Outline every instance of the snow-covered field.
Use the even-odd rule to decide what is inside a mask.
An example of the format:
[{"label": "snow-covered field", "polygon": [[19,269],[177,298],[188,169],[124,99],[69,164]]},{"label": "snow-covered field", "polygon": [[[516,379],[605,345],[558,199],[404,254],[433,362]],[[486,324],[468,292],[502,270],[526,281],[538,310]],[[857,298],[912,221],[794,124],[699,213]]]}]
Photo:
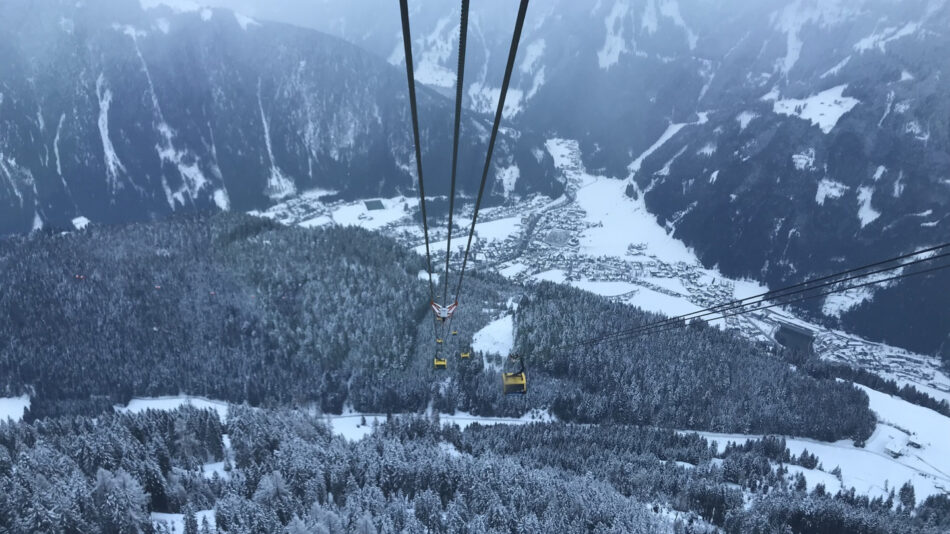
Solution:
[{"label": "snow-covered field", "polygon": [[841,117],[852,109],[860,102],[856,98],[842,96],[848,85],[840,85],[802,99],[786,99],[776,100],[773,105],[774,113],[798,117],[808,121],[817,126],[826,134],[830,133]]},{"label": "snow-covered field", "polygon": [[[183,533],[185,527],[184,514],[178,514],[162,513],[152,512],[151,517],[152,523],[157,529],[163,522],[168,532],[179,534]],[[212,531],[216,528],[216,522],[214,510],[204,510],[196,512],[199,530],[202,526],[206,519]]]},{"label": "snow-covered field", "polygon": [[133,398],[125,407],[117,406],[115,411],[119,412],[138,413],[148,410],[172,411],[186,405],[194,407],[198,409],[212,409],[216,411],[221,421],[226,423],[228,414],[228,406],[227,402],[199,397],[184,395],[171,396],[144,398]]},{"label": "snow-covered field", "polygon": [[[350,411],[340,415],[326,415],[325,420],[334,433],[350,441],[358,441],[372,433],[374,422],[381,424],[386,420],[386,414],[364,414]],[[534,422],[546,422],[554,420],[547,412],[532,411],[519,418],[489,417],[471,415],[466,412],[457,412],[451,415],[447,414],[438,414],[442,425],[456,424],[463,430],[475,422],[484,425],[507,424],[519,425]],[[361,423],[365,418],[366,424]]]},{"label": "snow-covered field", "polygon": [[[801,438],[785,438],[791,454],[800,455],[805,449],[819,458],[820,470],[795,469],[803,471],[810,489],[817,483],[824,483],[827,489],[834,491],[835,487],[829,485],[830,472],[837,466],[841,469],[841,486],[846,489],[854,487],[858,493],[873,496],[886,496],[891,489],[896,489],[909,480],[914,485],[916,498],[919,503],[929,496],[950,491],[950,418],[895,397],[861,386],[857,386],[868,394],[871,408],[877,415],[879,423],[863,448],[857,448],[849,439],[831,443]],[[704,438],[717,441],[718,449],[721,453],[728,442],[741,443],[762,437],[758,435],[728,434],[697,432]]]},{"label": "snow-covered field", "polygon": [[10,420],[17,422],[21,420],[24,414],[24,410],[30,406],[30,397],[26,395],[15,397],[0,398],[0,422]]},{"label": "snow-covered field", "polygon": [[514,332],[513,317],[510,315],[506,315],[494,321],[493,321],[474,334],[472,346],[473,350],[486,354],[496,354],[506,356],[513,350],[514,342]]}]

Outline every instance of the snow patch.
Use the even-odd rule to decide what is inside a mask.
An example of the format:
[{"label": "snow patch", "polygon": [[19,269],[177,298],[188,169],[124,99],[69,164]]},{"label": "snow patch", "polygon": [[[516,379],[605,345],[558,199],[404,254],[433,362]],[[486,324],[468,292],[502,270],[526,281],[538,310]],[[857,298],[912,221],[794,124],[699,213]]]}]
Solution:
[{"label": "snow patch", "polygon": [[11,420],[18,423],[22,418],[24,414],[24,410],[30,407],[31,401],[29,395],[23,395],[18,397],[14,397],[0,398],[0,422]]},{"label": "snow patch", "polygon": [[834,76],[838,74],[851,60],[851,55],[847,56],[837,64],[826,71],[819,78],[824,79],[830,76]]},{"label": "snow patch", "polygon": [[142,398],[134,398],[124,407],[116,406],[115,410],[120,413],[138,414],[147,410],[166,411],[173,411],[185,406],[192,406],[198,409],[214,409],[222,423],[226,423],[228,415],[228,404],[224,401],[215,400],[197,396],[178,395],[176,396],[169,396]]},{"label": "snow patch", "polygon": [[478,237],[489,241],[493,240],[504,241],[518,234],[521,223],[521,217],[512,217],[476,223],[476,233]]},{"label": "snow patch", "polygon": [[667,142],[687,124],[685,123],[671,123],[657,141],[636,158],[628,167],[628,171],[632,174],[636,174],[639,171],[643,161]]},{"label": "snow patch", "polygon": [[885,166],[878,166],[873,176],[873,180],[875,181],[879,181],[882,176],[886,173],[887,169]]},{"label": "snow patch", "polygon": [[740,126],[740,131],[744,130],[748,126],[750,122],[758,116],[757,114],[749,111],[743,111],[736,116],[736,119]]},{"label": "snow patch", "polygon": [[815,156],[815,149],[811,148],[801,153],[795,154],[792,157],[793,163],[796,169],[800,171],[810,170],[814,170]]},{"label": "snow patch", "polygon": [[252,18],[236,12],[235,11],[234,16],[237,22],[245,32],[250,26],[262,26],[259,22]]},{"label": "snow patch", "polygon": [[917,23],[906,23],[902,28],[892,27],[888,27],[881,31],[861,39],[853,46],[854,50],[860,53],[864,53],[871,50],[876,49],[882,53],[886,51],[887,44],[896,40],[913,35],[918,32],[919,26]]},{"label": "snow patch", "polygon": [[847,84],[834,87],[803,99],[785,99],[776,101],[773,106],[773,111],[778,114],[793,116],[806,120],[817,126],[826,134],[830,133],[842,116],[851,110],[859,103],[858,99],[843,96],[843,91],[847,88]]},{"label": "snow patch", "polygon": [[98,126],[103,147],[105,164],[106,168],[107,180],[113,193],[117,191],[120,185],[119,180],[119,173],[126,170],[115,150],[109,134],[109,111],[112,100],[112,94],[110,89],[106,85],[104,74],[101,72],[97,79],[96,86],[96,92],[99,104],[99,109]]},{"label": "snow patch", "polygon": [[[185,532],[185,519],[184,514],[177,514],[152,512],[150,515],[151,522],[156,529],[161,525],[165,526],[167,532],[172,532],[177,534]],[[197,511],[195,515],[200,529],[205,519],[206,519],[212,531],[216,530],[215,510],[205,510]]]},{"label": "snow patch", "polygon": [[826,199],[837,199],[844,195],[850,188],[845,185],[827,178],[823,178],[818,184],[815,200],[818,205],[823,205]]},{"label": "snow patch", "polygon": [[512,352],[514,347],[514,330],[513,317],[510,315],[506,315],[493,321],[474,334],[472,344],[472,350],[486,354],[495,354],[506,356]]},{"label": "snow patch", "polygon": [[625,20],[629,11],[629,5],[625,2],[617,1],[613,6],[605,21],[606,32],[605,41],[603,45],[597,54],[599,67],[602,69],[607,70],[618,62],[620,55],[628,51],[624,29]]},{"label": "snow patch", "polygon": [[520,177],[520,168],[516,165],[512,165],[501,169],[496,172],[496,178],[502,185],[505,197],[510,197],[516,186],[517,182]]},{"label": "snow patch", "polygon": [[858,189],[858,201],[859,205],[858,216],[861,222],[861,227],[863,228],[878,218],[882,214],[873,208],[871,204],[873,193],[873,189],[869,187],[862,187]]},{"label": "snow patch", "polygon": [[280,200],[296,193],[296,188],[294,182],[284,175],[277,165],[273,153],[268,121],[263,108],[261,93],[261,81],[259,78],[258,83],[258,100],[261,119],[263,127],[264,138],[269,160],[271,166],[267,184],[265,188],[265,194],[273,200]]},{"label": "snow patch", "polygon": [[221,188],[214,191],[213,196],[213,200],[219,209],[223,211],[230,211],[230,202],[228,193],[225,189]]},{"label": "snow patch", "polygon": [[91,221],[87,218],[83,216],[75,217],[71,222],[75,229],[80,230],[84,229]]}]

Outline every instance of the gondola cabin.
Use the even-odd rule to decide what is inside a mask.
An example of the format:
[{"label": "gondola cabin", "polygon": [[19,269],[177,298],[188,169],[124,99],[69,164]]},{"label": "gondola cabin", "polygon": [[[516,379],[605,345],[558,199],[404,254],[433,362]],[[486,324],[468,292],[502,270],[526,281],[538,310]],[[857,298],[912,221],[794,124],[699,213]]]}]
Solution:
[{"label": "gondola cabin", "polygon": [[471,357],[471,352],[460,352],[460,358],[463,359],[470,359]]},{"label": "gondola cabin", "polygon": [[525,373],[521,372],[516,373],[503,373],[503,395],[520,394],[526,394],[526,378]]},{"label": "gondola cabin", "polygon": [[503,391],[503,395],[518,394],[526,394],[526,375],[524,362],[518,355],[510,355],[504,364],[502,375]]},{"label": "gondola cabin", "polygon": [[447,359],[435,357],[433,360],[433,368],[436,370],[443,370],[447,369]]}]

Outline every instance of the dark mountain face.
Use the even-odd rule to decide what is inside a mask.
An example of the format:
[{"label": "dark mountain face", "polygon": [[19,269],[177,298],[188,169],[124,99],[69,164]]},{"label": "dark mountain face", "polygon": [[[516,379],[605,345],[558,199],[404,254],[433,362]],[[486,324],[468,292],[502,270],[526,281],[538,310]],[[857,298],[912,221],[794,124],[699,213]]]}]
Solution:
[{"label": "dark mountain face", "polygon": [[[564,1],[531,3],[513,87],[518,104],[511,115],[534,130],[580,140],[587,168],[632,181],[662,225],[697,251],[704,263],[732,276],[752,277],[778,287],[950,240],[950,83],[947,79],[950,8],[945,0],[786,1],[612,0],[593,3]],[[816,318],[920,351],[935,352],[950,329],[950,279],[940,274],[841,299],[820,300],[810,311]],[[514,19],[514,3],[491,1],[473,4],[468,107],[480,111],[493,84],[478,77],[501,67]],[[418,56],[429,63],[430,82],[437,86],[454,59],[445,51],[457,29],[458,15],[440,2],[422,0],[414,5]],[[364,8],[332,3],[321,6],[327,16],[314,19],[319,28],[354,41],[397,64],[398,18],[384,19],[372,32],[359,31],[354,12]],[[898,300],[901,321],[893,321]]]},{"label": "dark mountain face", "polygon": [[[143,11],[137,3],[117,0],[36,3],[17,0],[0,5],[0,186],[0,233],[20,232],[43,227],[68,227],[72,218],[84,216],[101,223],[156,218],[181,209],[254,209],[310,188],[333,190],[345,198],[415,193],[415,168],[404,71],[342,40],[305,29],[254,21],[223,10],[199,9],[179,13],[163,6]],[[452,102],[422,87],[419,98],[429,194],[447,194],[451,142]],[[517,166],[521,175],[554,195],[557,189],[549,159],[538,158],[544,143],[528,133],[509,130],[498,140],[496,170]],[[463,125],[460,183],[463,192],[474,195],[483,163],[490,118],[470,115]],[[490,191],[496,201],[506,196],[501,183],[494,179]],[[518,184],[513,192],[526,192],[525,184]]]}]

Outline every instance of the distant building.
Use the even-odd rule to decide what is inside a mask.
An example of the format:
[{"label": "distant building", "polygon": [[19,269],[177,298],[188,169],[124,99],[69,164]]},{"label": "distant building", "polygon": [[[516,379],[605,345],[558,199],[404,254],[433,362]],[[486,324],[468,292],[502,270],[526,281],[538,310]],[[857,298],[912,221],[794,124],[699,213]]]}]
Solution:
[{"label": "distant building", "polygon": [[368,200],[363,202],[368,211],[372,211],[381,210],[385,209],[385,207],[381,200]]},{"label": "distant building", "polygon": [[810,329],[790,323],[781,322],[774,332],[773,337],[778,343],[792,351],[804,353],[812,353],[815,339],[815,333]]}]

